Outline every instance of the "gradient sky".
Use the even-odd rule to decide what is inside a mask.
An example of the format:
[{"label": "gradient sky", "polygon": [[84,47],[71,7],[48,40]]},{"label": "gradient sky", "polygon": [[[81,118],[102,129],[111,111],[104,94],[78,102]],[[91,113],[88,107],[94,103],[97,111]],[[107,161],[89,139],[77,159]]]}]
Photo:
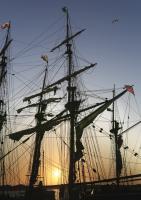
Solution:
[{"label": "gradient sky", "polygon": [[[76,27],[80,29],[86,28],[86,31],[82,34],[78,40],[82,54],[88,60],[92,62],[99,62],[95,72],[95,77],[92,78],[95,84],[105,88],[113,87],[114,82],[119,88],[125,84],[135,84],[135,89],[136,97],[141,104],[141,81],[140,77],[141,71],[141,22],[140,23],[141,15],[141,0],[10,0],[1,0],[0,23],[10,20],[12,23],[12,38],[14,39],[13,46],[13,56],[23,48],[22,43],[25,45],[29,43],[32,39],[37,37],[40,33],[48,28],[50,24],[63,15],[61,9],[64,5],[69,8],[72,23]],[[118,23],[111,23],[114,18],[119,18]],[[24,61],[22,56],[20,62]],[[20,71],[20,67],[19,65],[18,71]],[[44,46],[49,44],[45,43]],[[43,52],[45,52],[44,48]]]},{"label": "gradient sky", "polygon": [[[127,84],[133,84],[135,89],[135,97],[140,107],[141,104],[141,28],[141,0],[0,0],[0,25],[10,20],[12,25],[11,28],[11,35],[13,39],[12,49],[13,64],[13,70],[17,72],[21,72],[29,68],[42,63],[40,57],[42,54],[47,53],[50,59],[49,50],[59,42],[55,41],[49,44],[49,31],[53,32],[51,25],[58,20],[58,27],[61,27],[60,22],[64,15],[61,9],[62,7],[67,6],[71,17],[71,21],[74,28],[74,33],[86,27],[86,31],[79,36],[76,40],[76,44],[78,44],[82,56],[93,63],[97,62],[98,64],[94,73],[86,75],[87,81],[91,88],[93,86],[100,88],[112,88],[115,83],[117,87],[121,87]],[[21,50],[33,41],[38,43],[39,39],[41,41],[39,49],[31,48],[27,55],[24,51],[24,53],[20,54]],[[112,21],[118,17],[119,22],[112,23]],[[19,77],[23,80],[23,75],[19,73]],[[29,70],[28,76],[34,71]],[[15,85],[17,80],[15,76]],[[0,33],[1,35],[3,30],[1,30]],[[56,30],[57,24],[54,30]]]}]

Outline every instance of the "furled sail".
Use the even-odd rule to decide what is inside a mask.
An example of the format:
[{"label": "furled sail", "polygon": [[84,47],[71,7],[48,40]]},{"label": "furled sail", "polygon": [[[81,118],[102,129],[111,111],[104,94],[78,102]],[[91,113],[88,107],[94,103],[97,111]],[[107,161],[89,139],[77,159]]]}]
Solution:
[{"label": "furled sail", "polygon": [[101,113],[107,109],[112,103],[126,93],[128,91],[127,89],[125,90],[113,98],[109,100],[106,101],[105,104],[96,109],[95,111],[91,113],[76,124],[76,148],[75,157],[75,161],[78,161],[83,155],[83,154],[82,150],[84,149],[83,145],[80,140],[81,140],[81,139],[83,132],[84,128],[85,128],[90,124],[91,124],[96,117]]},{"label": "furled sail", "polygon": [[56,86],[52,88],[51,87],[46,89],[47,90],[44,90],[41,92],[35,94],[28,97],[25,97],[23,100],[23,102],[28,101],[32,100],[31,99],[42,95],[53,91],[55,94],[56,92],[59,88]]},{"label": "furled sail", "polygon": [[44,91],[45,91],[51,87],[55,85],[60,84],[65,81],[69,80],[70,78],[74,77],[87,70],[91,68],[96,66],[97,64],[98,63],[93,63],[95,64],[92,64],[81,69],[77,71],[76,71],[70,75],[64,77],[60,79],[52,84],[48,85],[45,89],[44,87]]},{"label": "furled sail", "polygon": [[[88,66],[84,67],[84,68],[77,71],[76,71],[70,75],[64,77],[60,79],[52,84],[51,84],[44,88],[42,92],[32,95],[28,97],[26,97],[22,100],[25,101],[30,101],[30,99],[37,97],[41,95],[49,92],[54,91],[55,94],[56,92],[56,90],[60,89],[56,86],[54,85],[60,84],[65,81],[69,80],[69,78],[74,77],[87,70],[91,68],[96,66],[97,64],[98,63],[93,63],[95,64],[92,64]],[[54,86],[56,87],[53,87]]]},{"label": "furled sail", "polygon": [[33,107],[39,106],[40,103],[42,106],[47,106],[48,103],[53,103],[54,101],[54,103],[58,102],[63,98],[50,98],[46,100],[42,100],[44,101],[38,103],[30,104],[27,106],[21,108],[16,111],[19,113],[23,110],[23,109]]},{"label": "furled sail", "polygon": [[68,116],[63,116],[65,117],[60,117],[56,118],[56,117],[44,123],[39,126],[35,126],[35,127],[23,130],[13,133],[9,134],[9,138],[13,140],[19,141],[23,136],[31,134],[35,132],[36,132],[41,129],[45,132],[45,131],[49,131],[55,126],[59,124],[63,121],[68,119]]},{"label": "furled sail", "polygon": [[117,168],[118,172],[118,176],[120,176],[123,165],[122,164],[122,160],[121,153],[120,149],[123,143],[123,140],[121,135],[118,136],[117,144],[118,150],[117,151],[117,155],[118,163]]}]

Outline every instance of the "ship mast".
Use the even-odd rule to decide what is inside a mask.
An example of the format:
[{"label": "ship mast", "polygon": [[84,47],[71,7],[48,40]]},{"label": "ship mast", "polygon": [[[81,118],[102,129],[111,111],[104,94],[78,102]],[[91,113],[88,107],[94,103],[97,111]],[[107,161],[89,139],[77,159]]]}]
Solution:
[{"label": "ship mast", "polygon": [[[8,72],[7,62],[9,61],[8,56],[8,48],[10,44],[12,41],[12,39],[10,39],[10,22],[7,22],[1,26],[2,29],[6,29],[6,36],[3,47],[0,51],[0,157],[4,156],[5,148],[5,131],[4,127],[6,123],[7,119],[7,97],[8,99],[7,92],[7,70]],[[0,185],[5,185],[5,159],[2,160],[0,167],[0,171],[2,175],[2,179],[0,181]]]},{"label": "ship mast", "polygon": [[[78,32],[73,35],[70,34],[70,30],[69,17],[68,9],[69,8],[65,7],[62,9],[65,14],[66,14],[66,39],[58,45],[51,50],[51,52],[52,52],[58,48],[65,44],[66,46],[66,52],[65,52],[67,59],[68,73],[67,78],[68,84],[67,88],[68,94],[68,100],[65,106],[68,111],[69,111],[70,119],[70,146],[69,163],[69,167],[68,186],[68,196],[69,200],[72,200],[73,198],[73,186],[75,179],[75,144],[74,146],[75,138],[75,131],[76,113],[78,112],[79,104],[80,106],[80,101],[77,100],[76,95],[76,87],[74,84],[74,80],[76,75],[90,68],[95,66],[97,64],[93,64],[89,66],[79,72],[79,70],[76,74],[73,70],[73,63],[72,59],[73,55],[72,48],[72,39],[84,31],[84,29]],[[74,73],[74,77],[73,75]]]},{"label": "ship mast", "polygon": [[[119,185],[119,181],[118,170],[118,165],[117,152],[117,148],[118,150],[117,145],[117,138],[118,130],[116,128],[116,124],[117,122],[115,120],[115,102],[113,102],[113,114],[112,119],[113,117],[112,121],[113,125],[112,124],[114,132],[115,146],[115,155],[116,169],[116,179],[117,187]],[[115,86],[114,84],[113,95],[113,99],[115,96]]]},{"label": "ship mast", "polygon": [[[36,125],[38,128],[36,131],[35,145],[33,158],[32,165],[31,174],[29,182],[29,193],[32,192],[33,187],[35,183],[37,180],[38,171],[40,163],[40,152],[41,144],[45,131],[41,126],[43,119],[44,115],[43,111],[42,106],[43,93],[41,92],[40,98],[39,101],[38,110],[36,116],[35,114],[36,121]],[[46,59],[46,63],[45,72],[42,88],[42,92],[44,90],[45,84],[47,73],[48,62]]]},{"label": "ship mast", "polygon": [[70,200],[73,199],[73,194],[72,190],[74,181],[75,168],[74,157],[74,147],[75,133],[74,129],[75,123],[75,113],[76,109],[75,107],[77,102],[75,98],[76,97],[75,92],[76,92],[76,88],[73,84],[71,76],[72,72],[73,74],[72,57],[72,53],[73,55],[72,49],[72,45],[68,39],[70,36],[69,18],[69,15],[67,7],[63,8],[66,13],[66,19],[67,23],[66,24],[66,38],[67,42],[66,43],[66,47],[67,51],[66,52],[67,56],[68,70],[68,76],[70,77],[68,80],[68,88],[67,86],[68,94],[68,104],[67,102],[66,107],[69,111],[70,115],[70,148],[69,165],[69,169],[68,186],[69,198]]},{"label": "ship mast", "polygon": [[[119,124],[115,119],[115,102],[113,102],[112,107],[112,129],[109,131],[114,134],[114,138],[115,150],[115,163],[116,179],[116,183],[118,187],[119,185],[119,181],[121,168],[119,171],[120,162],[119,159],[120,149],[119,151],[118,138],[118,131],[120,128],[119,129]],[[113,99],[115,96],[115,86],[114,84],[113,95]]]},{"label": "ship mast", "polygon": [[[77,98],[76,93],[76,87],[74,84],[74,78],[76,77],[72,77],[73,72],[74,74],[73,67],[73,63],[72,56],[73,58],[72,45],[71,40],[76,36],[85,30],[83,30],[71,36],[70,32],[69,19],[69,15],[68,10],[65,6],[63,9],[66,15],[66,39],[58,45],[51,50],[51,52],[65,44],[66,44],[66,49],[67,49],[65,53],[67,56],[68,75],[67,82],[68,80],[68,85],[67,89],[68,93],[68,101],[66,105],[67,110],[69,111],[70,117],[70,148],[69,163],[69,167],[68,188],[68,200],[70,200],[74,199],[73,188],[75,180],[75,163],[78,159],[79,160],[76,156],[77,156],[77,152],[81,158],[83,155],[82,150],[83,146],[80,140],[83,132],[83,129],[91,123],[97,116],[99,114],[105,110],[111,103],[120,97],[125,93],[127,92],[127,90],[123,91],[123,92],[116,96],[114,95],[113,99],[104,103],[104,105],[103,105],[87,117],[78,122],[76,121],[80,102]],[[76,147],[75,144],[75,140],[76,142]]]}]

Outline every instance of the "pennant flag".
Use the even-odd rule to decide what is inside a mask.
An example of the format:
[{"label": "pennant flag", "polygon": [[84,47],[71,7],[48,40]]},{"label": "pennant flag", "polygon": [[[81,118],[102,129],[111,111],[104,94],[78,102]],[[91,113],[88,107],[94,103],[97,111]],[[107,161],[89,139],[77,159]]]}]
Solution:
[{"label": "pennant flag", "polygon": [[126,90],[134,95],[135,95],[133,87],[129,85],[125,85],[125,87],[124,87]]},{"label": "pennant flag", "polygon": [[10,23],[8,22],[5,23],[0,26],[2,30],[3,29],[8,28],[10,27]]},{"label": "pennant flag", "polygon": [[41,57],[44,61],[48,63],[48,56],[46,55],[42,55]]}]

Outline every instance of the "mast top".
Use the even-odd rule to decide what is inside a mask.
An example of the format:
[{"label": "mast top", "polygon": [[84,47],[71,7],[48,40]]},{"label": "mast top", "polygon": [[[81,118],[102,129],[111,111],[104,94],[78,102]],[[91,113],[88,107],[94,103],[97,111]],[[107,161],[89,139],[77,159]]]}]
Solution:
[{"label": "mast top", "polygon": [[63,12],[68,14],[68,9],[65,5],[62,9]]}]

